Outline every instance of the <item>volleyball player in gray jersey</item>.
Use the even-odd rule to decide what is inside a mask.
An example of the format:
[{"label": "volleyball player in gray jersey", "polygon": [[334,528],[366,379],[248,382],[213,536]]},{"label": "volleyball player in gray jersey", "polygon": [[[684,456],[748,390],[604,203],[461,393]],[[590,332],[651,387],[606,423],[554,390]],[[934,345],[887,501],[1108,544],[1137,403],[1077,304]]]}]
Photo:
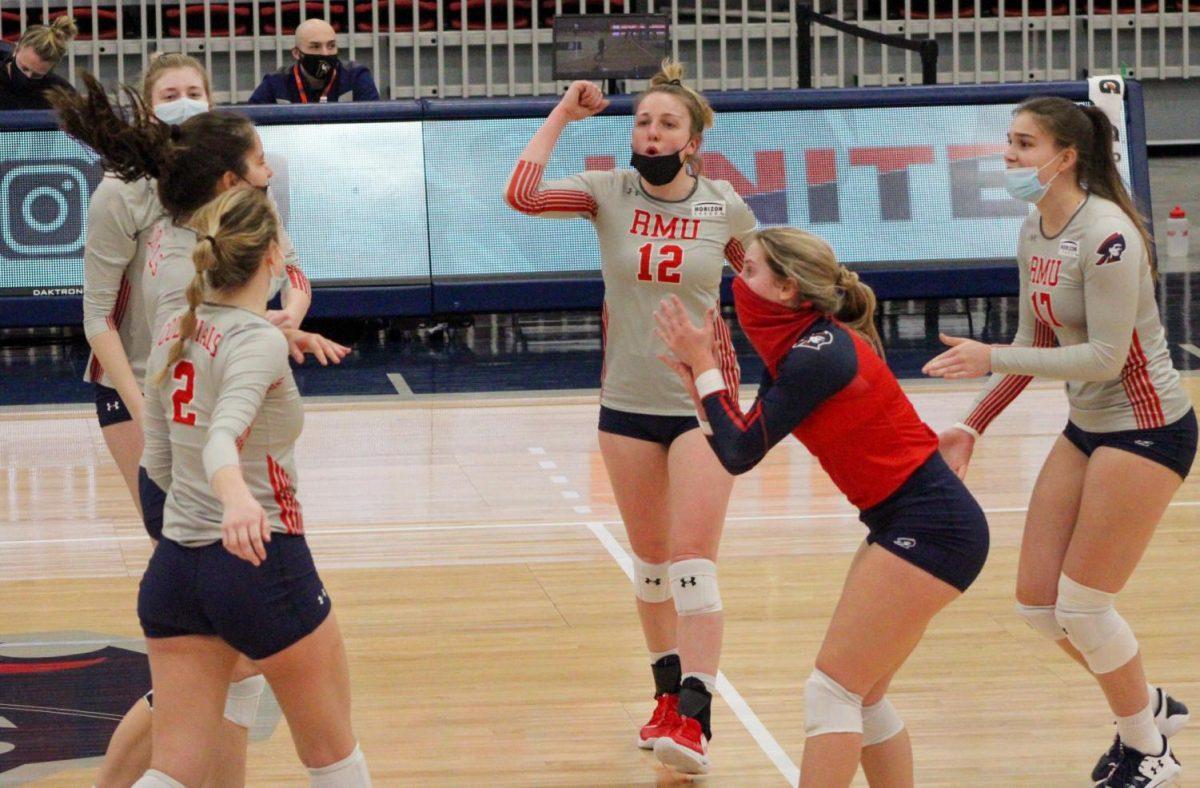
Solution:
[{"label": "volleyball player in gray jersey", "polygon": [[[706,100],[681,82],[682,66],[668,61],[636,103],[632,142],[634,170],[581,173],[559,181],[542,182],[543,171],[565,125],[602,111],[608,103],[595,85],[576,81],[525,148],[509,179],[506,198],[512,208],[536,217],[591,220],[598,236],[605,293],[603,317],[604,347],[598,441],[634,554],[634,588],[655,682],[656,709],[637,737],[639,745],[682,771],[704,773],[708,768],[707,741],[711,738],[710,709],[723,634],[723,616],[714,563],[733,480],[706,445],[690,396],[674,373],[657,360],[667,349],[654,332],[653,313],[662,298],[675,293],[696,322],[717,302],[725,260],[740,270],[743,238],[756,227],[752,213],[727,182],[703,178],[699,147],[714,118]],[[720,369],[729,390],[736,391],[738,371],[727,326],[718,320]]]},{"label": "volleyball player in gray jersey", "polygon": [[1167,505],[1191,468],[1197,445],[1196,415],[1171,363],[1153,292],[1154,266],[1147,231],[1114,165],[1112,124],[1098,107],[1083,108],[1062,98],[1034,98],[1017,108],[1009,133],[1007,183],[1010,193],[1037,206],[1022,228],[1017,254],[1021,279],[1019,328],[1012,346],[990,346],[960,338],[943,338],[952,348],[925,365],[927,374],[956,379],[994,373],[964,422],[940,435],[941,450],[954,470],[964,474],[977,436],[1035,375],[1066,380],[1070,419],[1044,464],[1032,494],[1022,543],[1016,593],[1018,613],[1096,677],[1117,720],[1117,737],[1092,771],[1094,785],[1145,788],[1173,783],[1181,768],[1166,739],[1187,722],[1188,709],[1158,688],[1147,685],[1138,642],[1113,603],[1138,564]]},{"label": "volleyball player in gray jersey", "polygon": [[156,339],[148,365],[145,467],[153,480],[168,491],[163,533],[140,586],[138,611],[148,644],[155,695],[152,766],[134,786],[197,785],[207,774],[229,674],[240,653],[255,659],[282,705],[298,754],[310,773],[310,785],[334,788],[371,785],[366,762],[351,729],[349,679],[344,647],[326,594],[305,541],[292,449],[304,422],[299,397],[288,363],[287,340],[265,317],[270,278],[283,270],[277,219],[266,195],[252,188],[229,189],[190,218],[199,238],[194,254],[196,275],[188,291],[188,309],[170,320]]}]

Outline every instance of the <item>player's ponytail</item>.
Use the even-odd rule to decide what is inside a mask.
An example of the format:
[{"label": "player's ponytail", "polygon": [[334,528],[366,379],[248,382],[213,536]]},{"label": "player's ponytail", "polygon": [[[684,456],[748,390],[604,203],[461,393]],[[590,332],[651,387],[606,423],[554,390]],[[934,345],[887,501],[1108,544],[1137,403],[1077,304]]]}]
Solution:
[{"label": "player's ponytail", "polygon": [[822,239],[810,233],[791,227],[774,227],[757,232],[745,245],[756,242],[762,247],[767,265],[775,276],[791,281],[797,288],[797,304],[808,302],[814,310],[833,317],[861,334],[882,358],[885,352],[874,320],[877,300],[873,290],[859,279],[856,273],[839,264],[831,247]]},{"label": "player's ponytail", "polygon": [[187,290],[188,310],[180,320],[178,340],[169,353],[167,364],[155,381],[161,385],[167,378],[167,371],[183,356],[186,341],[192,338],[196,330],[196,309],[202,304],[207,287],[219,292],[236,290],[248,284],[264,264],[273,244],[277,244],[279,228],[278,218],[266,194],[254,188],[235,188],[225,192],[199,209],[192,217],[190,224],[197,234],[197,242],[192,254],[196,273]]},{"label": "player's ponytail", "polygon": [[244,178],[248,170],[247,157],[257,145],[257,134],[251,121],[244,116],[225,111],[208,112],[193,117],[179,125],[167,125],[158,119],[142,96],[129,86],[120,89],[129,106],[128,114],[113,103],[95,77],[85,72],[82,76],[87,91],[78,95],[64,89],[48,91],[48,101],[59,111],[61,129],[97,152],[105,169],[126,182],[148,177],[157,179],[159,199],[174,221],[182,222],[213,197],[223,176],[229,172]]},{"label": "player's ponytail", "polygon": [[1059,149],[1074,148],[1077,154],[1075,173],[1077,184],[1084,190],[1117,204],[1134,225],[1143,242],[1152,273],[1156,278],[1157,272],[1152,239],[1145,220],[1125,185],[1117,168],[1113,142],[1117,135],[1110,120],[1103,110],[1095,106],[1082,107],[1070,100],[1059,97],[1037,97],[1026,100],[1012,114],[1029,113],[1041,129],[1052,137]]},{"label": "player's ponytail", "polygon": [[[662,61],[661,69],[650,81],[650,86],[635,99],[635,115],[641,101],[650,94],[660,92],[675,96],[687,107],[690,120],[690,132],[693,137],[703,138],[703,133],[714,124],[714,113],[707,99],[697,91],[683,83],[684,69],[682,64],[668,57]],[[694,175],[701,176],[703,169],[702,159],[698,150],[688,157],[687,164]]]}]

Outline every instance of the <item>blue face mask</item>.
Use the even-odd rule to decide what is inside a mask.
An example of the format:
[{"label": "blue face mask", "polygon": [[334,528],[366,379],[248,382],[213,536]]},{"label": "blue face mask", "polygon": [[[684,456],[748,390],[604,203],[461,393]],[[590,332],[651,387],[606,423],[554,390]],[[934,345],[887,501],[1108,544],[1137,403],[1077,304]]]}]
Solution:
[{"label": "blue face mask", "polygon": [[209,111],[209,106],[207,102],[187,97],[182,97],[173,101],[160,104],[154,107],[154,113],[160,120],[169,125],[178,125],[195,116]]},{"label": "blue face mask", "polygon": [[1054,162],[1059,157],[1057,155],[1040,168],[1030,167],[1014,168],[1005,170],[1005,187],[1009,194],[1015,199],[1031,203],[1036,205],[1045,195],[1050,185],[1058,175],[1058,172],[1045,184],[1041,183],[1038,177],[1040,171]]}]

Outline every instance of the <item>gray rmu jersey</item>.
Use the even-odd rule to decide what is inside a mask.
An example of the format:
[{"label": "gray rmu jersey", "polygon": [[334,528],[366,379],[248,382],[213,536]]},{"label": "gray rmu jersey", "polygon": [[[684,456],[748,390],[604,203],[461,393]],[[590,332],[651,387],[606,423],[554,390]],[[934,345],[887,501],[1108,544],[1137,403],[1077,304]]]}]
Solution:
[{"label": "gray rmu jersey", "polygon": [[1090,194],[1063,230],[1053,238],[1043,235],[1039,213],[1035,209],[1022,226],[1017,259],[1020,275],[1019,325],[1012,346],[994,348],[991,355],[993,374],[964,423],[980,432],[1016,397],[1033,376],[1065,380],[1072,422],[1085,431],[1108,432],[1167,426],[1185,415],[1192,405],[1172,364],[1158,311],[1146,249],[1134,224],[1115,203]]},{"label": "gray rmu jersey", "polygon": [[[144,179],[126,183],[107,173],[90,199],[84,257],[84,332],[89,340],[107,330],[117,331],[135,377],[141,385],[150,344],[150,332],[143,318],[142,293],[142,277],[148,231],[164,213],[157,197],[156,180]],[[112,387],[112,383],[93,354],[89,358],[84,377],[86,381]]]},{"label": "gray rmu jersey", "polygon": [[[509,203],[526,214],[549,218],[586,218],[592,222],[597,233],[605,291],[602,321],[604,352],[601,386],[601,404],[616,410],[641,414],[679,416],[695,414],[695,407],[675,373],[657,358],[669,352],[655,333],[653,314],[664,298],[677,294],[694,324],[703,321],[707,310],[717,304],[725,259],[739,271],[744,251],[742,241],[755,227],[754,215],[728,182],[699,177],[692,193],[681,202],[660,201],[645,193],[636,170],[586,171],[558,181],[542,182],[542,166],[520,160],[508,194]],[[721,320],[718,325],[720,350],[717,360],[729,390],[736,392],[739,374],[729,330]]]},{"label": "gray rmu jersey", "polygon": [[156,338],[147,367],[144,466],[151,479],[167,492],[164,514],[164,537],[190,547],[220,541],[223,508],[210,487],[214,473],[227,466],[238,466],[251,493],[264,509],[273,532],[298,534],[304,531],[292,448],[303,426],[303,413],[298,390],[289,367],[287,343],[282,333],[263,317],[240,308],[206,303],[197,308],[197,327],[181,358],[169,368],[162,384],[155,381],[178,337],[182,313],[172,316]]},{"label": "gray rmu jersey", "polygon": [[[144,313],[152,337],[157,337],[169,318],[187,307],[186,292],[196,273],[192,255],[197,239],[196,232],[190,228],[173,223],[169,217],[163,217],[148,233],[144,271],[141,276]],[[289,290],[299,281],[307,291],[308,281],[300,270],[295,248],[285,231],[281,231],[281,243],[287,270],[284,276],[273,278],[268,299],[283,290],[285,302]]]}]

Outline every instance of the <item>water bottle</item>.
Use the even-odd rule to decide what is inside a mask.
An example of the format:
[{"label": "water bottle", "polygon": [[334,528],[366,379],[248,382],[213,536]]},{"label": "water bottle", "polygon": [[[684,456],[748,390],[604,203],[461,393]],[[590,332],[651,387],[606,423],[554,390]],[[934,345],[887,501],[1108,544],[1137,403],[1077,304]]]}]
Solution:
[{"label": "water bottle", "polygon": [[1174,261],[1186,261],[1189,251],[1189,224],[1185,211],[1177,204],[1169,215],[1167,223],[1167,257]]}]

